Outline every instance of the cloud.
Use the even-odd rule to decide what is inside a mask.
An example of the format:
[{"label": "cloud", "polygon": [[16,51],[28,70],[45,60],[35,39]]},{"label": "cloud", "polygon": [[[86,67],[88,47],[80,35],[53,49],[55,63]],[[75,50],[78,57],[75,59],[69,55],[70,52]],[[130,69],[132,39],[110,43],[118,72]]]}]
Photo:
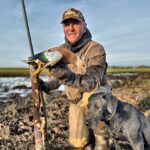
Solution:
[{"label": "cloud", "polygon": [[141,52],[142,53],[136,53],[130,52],[132,53],[126,53],[126,51],[125,51],[121,53],[115,53],[107,54],[107,61],[109,66],[114,66],[112,65],[121,66],[133,66],[144,65],[148,65],[150,64],[149,61],[150,63],[149,58],[150,52],[147,53],[147,56],[145,56],[145,54]]},{"label": "cloud", "polygon": [[[39,0],[41,1],[33,0],[25,0],[27,10],[28,18],[32,39],[33,44],[35,52],[39,52],[40,51],[60,44],[64,42],[64,37],[61,25],[60,23],[62,14],[64,10],[70,7],[74,7],[81,10],[84,15],[89,28],[93,35],[93,39],[103,44],[106,50],[108,59],[110,64],[124,64],[131,63],[135,65],[142,63],[150,64],[150,59],[148,59],[150,48],[149,44],[150,34],[149,25],[150,27],[150,16],[149,18],[150,11],[149,7],[150,1],[132,0],[133,1],[127,0],[120,0],[110,1],[106,2],[105,0],[75,0]],[[0,50],[1,54],[5,55],[9,54],[8,58],[11,63],[2,58],[0,60],[0,65],[3,66],[8,65],[17,66],[21,66],[23,64],[19,61],[26,58],[30,55],[26,32],[22,13],[20,1],[18,0],[7,0],[3,1],[0,1],[0,33],[1,31],[0,38],[1,43],[0,46]]]}]

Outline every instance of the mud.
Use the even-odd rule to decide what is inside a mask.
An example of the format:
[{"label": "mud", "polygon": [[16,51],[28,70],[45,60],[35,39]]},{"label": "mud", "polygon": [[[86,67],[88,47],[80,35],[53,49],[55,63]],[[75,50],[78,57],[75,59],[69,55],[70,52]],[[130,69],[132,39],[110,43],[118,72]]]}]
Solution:
[{"label": "mud", "polygon": [[[31,98],[31,94],[25,97],[21,97],[17,95],[10,97],[6,102],[0,101],[0,150],[35,150],[33,130],[33,115],[32,111],[33,105]],[[49,145],[49,150],[72,150],[73,148],[69,146],[68,139],[68,112],[69,102],[66,97],[65,93],[62,91],[55,90],[48,95],[44,95],[45,99],[47,116],[47,134]],[[150,74],[137,74],[139,75],[127,76],[117,76],[108,75],[108,79],[113,89],[113,94],[123,101],[125,101],[132,104],[142,111],[147,113],[145,114],[149,116],[150,112],[150,89],[149,91],[150,83]]]}]

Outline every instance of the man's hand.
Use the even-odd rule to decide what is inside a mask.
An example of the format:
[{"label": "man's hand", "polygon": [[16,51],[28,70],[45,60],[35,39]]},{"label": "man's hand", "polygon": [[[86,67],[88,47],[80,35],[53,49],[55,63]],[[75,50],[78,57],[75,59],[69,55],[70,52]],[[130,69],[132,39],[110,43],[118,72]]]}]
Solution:
[{"label": "man's hand", "polygon": [[58,63],[52,67],[50,67],[50,71],[52,76],[54,76],[54,77],[59,79],[62,80],[68,78],[72,73],[66,66],[66,65]]}]

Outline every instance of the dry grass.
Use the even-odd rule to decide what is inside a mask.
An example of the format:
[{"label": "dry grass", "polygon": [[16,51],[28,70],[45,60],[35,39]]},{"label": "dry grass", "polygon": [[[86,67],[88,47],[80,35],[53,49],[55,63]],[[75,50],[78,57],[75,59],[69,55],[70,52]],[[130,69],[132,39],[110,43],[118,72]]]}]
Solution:
[{"label": "dry grass", "polygon": [[122,100],[130,103],[136,106],[145,111],[146,110],[150,109],[150,89],[149,91],[150,83],[150,79],[149,74],[141,74],[137,76],[131,76],[125,77],[121,79],[115,80],[109,80],[112,82],[110,82],[113,88],[113,92],[118,98]]},{"label": "dry grass", "polygon": [[8,106],[4,109],[4,113],[8,115],[12,115],[14,118],[17,113],[17,108],[16,110],[17,107],[15,103],[11,103],[13,104],[7,105]]},{"label": "dry grass", "polygon": [[10,137],[10,129],[8,125],[6,125],[0,124],[0,139],[3,138],[1,139],[8,140]]}]

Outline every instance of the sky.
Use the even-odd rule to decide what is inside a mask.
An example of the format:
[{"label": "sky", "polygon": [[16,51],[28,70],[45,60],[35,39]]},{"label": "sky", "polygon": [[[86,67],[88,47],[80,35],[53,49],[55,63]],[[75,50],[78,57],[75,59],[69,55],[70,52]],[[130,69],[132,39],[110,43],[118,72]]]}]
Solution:
[{"label": "sky", "polygon": [[[80,10],[84,15],[88,28],[92,34],[92,39],[100,43],[104,46],[106,53],[106,59],[109,66],[136,66],[143,65],[150,66],[150,0],[83,0],[24,0],[25,2],[32,42],[35,54],[51,47],[58,46],[64,42],[64,36],[61,23],[62,13],[68,8],[73,7]],[[31,55],[27,38],[23,16],[21,4],[21,0],[0,0],[0,67],[27,67],[29,66],[21,61],[27,59]]]}]

